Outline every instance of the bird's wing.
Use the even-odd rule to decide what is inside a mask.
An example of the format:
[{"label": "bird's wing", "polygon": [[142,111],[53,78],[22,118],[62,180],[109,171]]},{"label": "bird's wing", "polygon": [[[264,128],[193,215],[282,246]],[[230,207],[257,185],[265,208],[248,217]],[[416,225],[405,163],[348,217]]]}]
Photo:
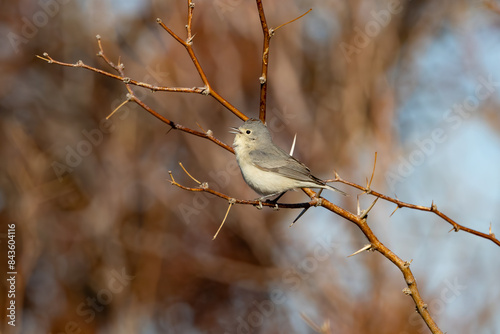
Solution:
[{"label": "bird's wing", "polygon": [[278,173],[282,175],[296,180],[313,182],[323,184],[323,182],[312,176],[308,167],[285,152],[278,147],[274,146],[265,150],[254,150],[249,153],[250,159],[255,166],[263,170]]}]

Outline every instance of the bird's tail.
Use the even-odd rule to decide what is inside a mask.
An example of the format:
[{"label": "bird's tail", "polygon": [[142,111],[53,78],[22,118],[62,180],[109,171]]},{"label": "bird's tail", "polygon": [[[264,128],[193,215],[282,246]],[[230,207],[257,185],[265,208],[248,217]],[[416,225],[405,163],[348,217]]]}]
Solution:
[{"label": "bird's tail", "polygon": [[318,178],[311,175],[312,178],[321,188],[326,189],[327,189],[338,192],[345,196],[348,196],[348,194],[334,187],[329,185],[324,181]]},{"label": "bird's tail", "polygon": [[346,196],[348,196],[348,194],[343,191],[336,188],[325,183],[324,185],[325,189],[327,189],[338,192],[343,195]]}]

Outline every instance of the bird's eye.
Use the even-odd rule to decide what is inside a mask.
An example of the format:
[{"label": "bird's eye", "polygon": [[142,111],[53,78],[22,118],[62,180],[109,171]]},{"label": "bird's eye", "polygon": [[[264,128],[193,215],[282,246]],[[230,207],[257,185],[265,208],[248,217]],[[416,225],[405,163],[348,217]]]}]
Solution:
[{"label": "bird's eye", "polygon": [[251,130],[246,130],[246,134],[250,134],[251,132]]}]

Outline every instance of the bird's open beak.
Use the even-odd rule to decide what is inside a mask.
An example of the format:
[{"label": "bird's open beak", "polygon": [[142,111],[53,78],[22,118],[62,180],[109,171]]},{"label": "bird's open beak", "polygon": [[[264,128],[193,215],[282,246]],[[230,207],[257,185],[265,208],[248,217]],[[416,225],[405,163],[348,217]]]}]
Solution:
[{"label": "bird's open beak", "polygon": [[231,130],[228,132],[235,134],[241,134],[241,130],[240,132],[239,128],[234,127],[230,127]]}]

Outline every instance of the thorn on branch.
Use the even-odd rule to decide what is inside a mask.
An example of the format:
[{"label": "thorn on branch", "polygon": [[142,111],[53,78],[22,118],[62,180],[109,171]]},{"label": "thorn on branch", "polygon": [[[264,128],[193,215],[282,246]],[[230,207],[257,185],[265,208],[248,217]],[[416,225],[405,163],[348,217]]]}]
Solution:
[{"label": "thorn on branch", "polygon": [[402,207],[398,205],[390,215],[389,217],[392,217],[395,212]]},{"label": "thorn on branch", "polygon": [[[366,220],[368,214],[374,206],[378,200],[379,198],[378,196],[366,210],[360,211],[362,212],[358,215],[360,219],[365,220]],[[358,205],[359,205],[359,197],[358,199]],[[358,206],[358,210],[359,210],[359,206]]]},{"label": "thorn on branch", "polygon": [[364,251],[368,251],[373,250],[373,246],[372,244],[368,244],[364,246],[364,247],[348,256],[349,257],[351,257],[360,253]]},{"label": "thorn on branch", "polygon": [[205,96],[208,96],[210,93],[210,89],[209,87],[206,87],[202,88],[201,94]]},{"label": "thorn on branch", "polygon": [[375,171],[377,160],[377,152],[375,152],[374,163],[372,173],[370,180],[367,184],[367,194],[372,191],[370,189],[374,177]]},{"label": "thorn on branch", "polygon": [[356,205],[357,209],[357,215],[360,216],[361,214],[360,204],[359,195],[357,195],[357,207]]},{"label": "thorn on branch", "polygon": [[303,209],[299,214],[293,221],[289,226],[290,227],[292,227],[302,216],[310,207],[307,207]]},{"label": "thorn on branch", "polygon": [[294,138],[291,146],[290,153],[290,154],[288,155],[293,156],[294,151],[296,143],[297,135],[296,133],[294,136]]},{"label": "thorn on branch", "polygon": [[414,260],[412,259],[409,261],[405,261],[403,265],[405,268],[408,268],[412,262]]},{"label": "thorn on branch", "polygon": [[192,43],[194,38],[196,34],[193,35],[186,40],[186,44],[190,45],[194,44]]},{"label": "thorn on branch", "polygon": [[200,128],[202,132],[206,133],[208,131],[205,131],[203,127],[197,122],[196,121],[196,125]]}]

